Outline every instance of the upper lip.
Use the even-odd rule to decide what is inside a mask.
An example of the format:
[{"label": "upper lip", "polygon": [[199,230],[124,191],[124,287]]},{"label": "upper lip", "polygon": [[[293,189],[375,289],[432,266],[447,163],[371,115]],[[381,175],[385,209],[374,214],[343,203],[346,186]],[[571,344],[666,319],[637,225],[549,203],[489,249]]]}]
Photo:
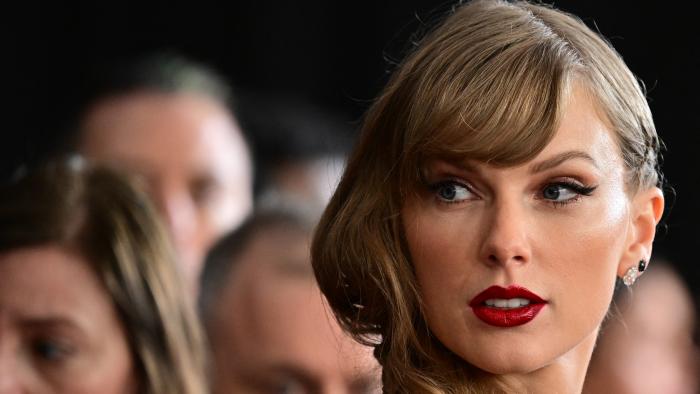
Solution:
[{"label": "upper lip", "polygon": [[486,289],[478,294],[470,301],[469,305],[472,307],[482,305],[487,299],[502,299],[523,298],[527,299],[533,303],[543,303],[547,302],[536,294],[525,288],[517,285],[511,285],[505,288],[503,287],[494,285]]}]

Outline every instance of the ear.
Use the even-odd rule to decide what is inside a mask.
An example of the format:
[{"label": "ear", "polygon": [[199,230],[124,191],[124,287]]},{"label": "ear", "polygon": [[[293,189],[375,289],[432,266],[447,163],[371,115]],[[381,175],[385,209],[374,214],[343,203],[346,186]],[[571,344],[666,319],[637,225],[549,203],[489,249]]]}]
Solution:
[{"label": "ear", "polygon": [[627,246],[618,267],[617,274],[619,277],[623,277],[629,268],[638,265],[640,260],[644,260],[648,263],[651,256],[652,246],[656,231],[656,226],[659,222],[663,214],[664,208],[664,198],[663,193],[658,187],[654,187],[640,191],[633,197],[631,207],[631,227],[628,235]]}]

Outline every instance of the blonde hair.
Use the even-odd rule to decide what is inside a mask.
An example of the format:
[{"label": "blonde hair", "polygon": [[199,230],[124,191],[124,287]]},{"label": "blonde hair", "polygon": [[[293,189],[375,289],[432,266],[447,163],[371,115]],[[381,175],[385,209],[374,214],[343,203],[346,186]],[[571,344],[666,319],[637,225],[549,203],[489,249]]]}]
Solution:
[{"label": "blonde hair", "polygon": [[51,244],[75,250],[86,258],[94,272],[104,285],[126,330],[132,353],[140,394],[204,394],[208,390],[205,371],[206,355],[203,336],[194,308],[187,296],[175,264],[175,259],[163,228],[156,219],[155,212],[146,197],[120,176],[106,169],[88,168],[76,160],[66,161],[60,160],[35,169],[0,187],[0,251]]},{"label": "blonde hair", "polygon": [[341,326],[362,343],[375,345],[375,355],[383,367],[384,392],[443,393],[498,392],[505,389],[493,384],[494,378],[468,365],[432,337],[421,309],[420,297],[402,227],[400,212],[404,199],[421,183],[422,163],[431,158],[469,158],[504,167],[532,160],[550,141],[556,131],[564,104],[574,81],[587,89],[616,137],[627,174],[626,185],[630,193],[656,185],[661,180],[656,164],[660,144],[642,87],[612,47],[576,17],[543,5],[493,0],[477,0],[458,7],[436,29],[427,35],[397,69],[387,86],[366,114],[360,139],[349,160],[346,171],[317,228],[312,246],[312,260],[317,279]]}]

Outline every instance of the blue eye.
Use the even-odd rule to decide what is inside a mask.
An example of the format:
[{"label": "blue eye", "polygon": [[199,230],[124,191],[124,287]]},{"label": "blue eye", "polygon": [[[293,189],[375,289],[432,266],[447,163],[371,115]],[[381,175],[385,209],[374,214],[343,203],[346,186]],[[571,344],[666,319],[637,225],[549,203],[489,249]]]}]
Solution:
[{"label": "blue eye", "polygon": [[567,200],[575,198],[578,194],[568,188],[561,185],[550,185],[545,188],[542,193],[544,198],[548,200],[558,201]]},{"label": "blue eye", "polygon": [[471,198],[473,195],[472,191],[466,186],[454,181],[443,181],[430,187],[441,201],[449,203],[457,203]]},{"label": "blue eye", "polygon": [[43,360],[48,361],[58,361],[66,357],[70,354],[70,349],[63,345],[59,344],[55,341],[42,339],[37,341],[33,345],[33,351],[36,356]]},{"label": "blue eye", "polygon": [[547,185],[541,191],[543,199],[558,203],[563,203],[572,202],[579,198],[581,195],[588,196],[595,190],[595,187],[587,187],[582,185],[571,183],[561,182]]}]

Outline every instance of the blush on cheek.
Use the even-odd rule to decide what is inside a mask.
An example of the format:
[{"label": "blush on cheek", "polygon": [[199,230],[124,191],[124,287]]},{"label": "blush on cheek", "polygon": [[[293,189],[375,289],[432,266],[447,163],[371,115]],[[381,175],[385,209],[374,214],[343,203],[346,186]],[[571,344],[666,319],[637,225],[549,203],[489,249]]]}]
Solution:
[{"label": "blush on cheek", "polygon": [[627,206],[623,201],[600,207],[597,215],[591,214],[588,221],[580,225],[580,230],[575,235],[577,242],[570,245],[560,258],[565,259],[560,272],[561,279],[555,282],[559,288],[558,294],[562,295],[562,300],[567,302],[566,307],[576,311],[577,317],[570,328],[574,332],[580,330],[582,335],[586,332],[594,332],[599,326],[608,311],[613,294],[618,265],[624,251],[625,237],[620,235],[627,232]]},{"label": "blush on cheek", "polygon": [[[587,198],[591,199],[590,203],[579,208],[575,216],[559,224],[563,225],[549,232],[548,240],[554,240],[559,239],[561,245],[568,245],[563,253],[568,254],[570,258],[581,261],[584,266],[603,265],[594,270],[590,270],[586,272],[595,272],[607,275],[611,272],[616,272],[616,267],[624,251],[624,245],[627,239],[626,235],[629,229],[629,220],[630,214],[629,199],[625,193],[620,181],[620,186],[599,187],[600,193]],[[604,265],[609,265],[612,271],[606,270]],[[570,267],[576,269],[581,265],[577,264]]]}]

